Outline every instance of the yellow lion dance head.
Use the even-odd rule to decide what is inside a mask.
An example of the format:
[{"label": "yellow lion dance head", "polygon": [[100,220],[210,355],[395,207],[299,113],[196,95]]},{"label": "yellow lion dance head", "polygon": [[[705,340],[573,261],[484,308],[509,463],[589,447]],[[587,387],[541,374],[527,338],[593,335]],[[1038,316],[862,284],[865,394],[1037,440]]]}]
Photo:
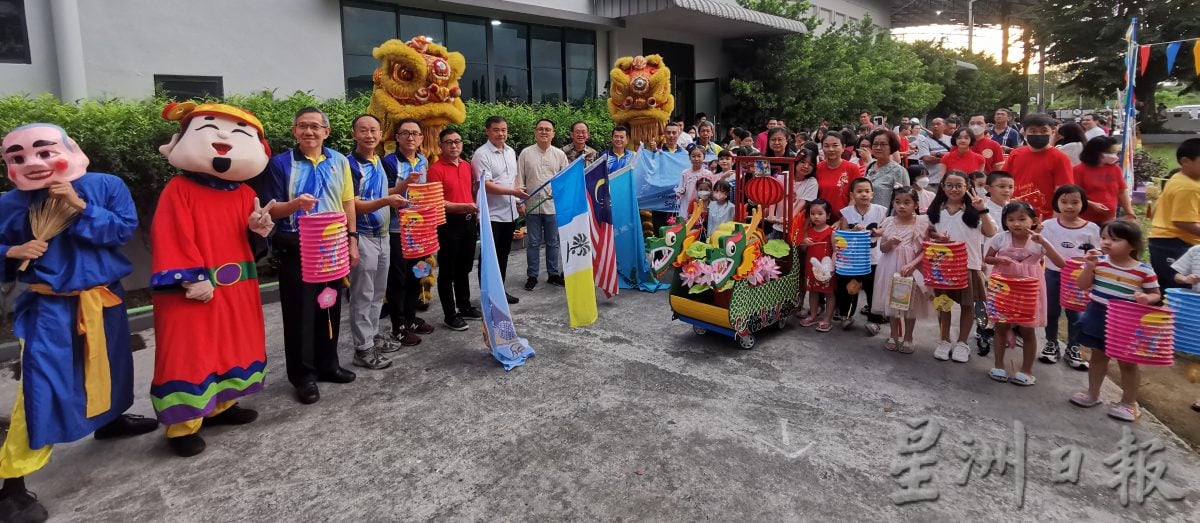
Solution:
[{"label": "yellow lion dance head", "polygon": [[410,118],[420,122],[423,134],[422,153],[432,158],[439,152],[438,135],[447,125],[462,123],[467,115],[458,81],[465,72],[465,58],[461,53],[453,52],[423,36],[417,36],[406,42],[396,39],[389,40],[373,50],[373,55],[380,63],[373,76],[374,88],[368,112],[380,120],[382,126],[383,140],[380,147],[391,153],[395,147],[395,134],[400,120]]},{"label": "yellow lion dance head", "polygon": [[662,140],[664,126],[674,108],[674,99],[670,92],[670,72],[659,54],[646,56],[624,57],[617,60],[610,72],[610,92],[608,107],[611,116],[616,124],[630,127],[630,146],[636,148],[639,143],[647,143],[652,140]]}]

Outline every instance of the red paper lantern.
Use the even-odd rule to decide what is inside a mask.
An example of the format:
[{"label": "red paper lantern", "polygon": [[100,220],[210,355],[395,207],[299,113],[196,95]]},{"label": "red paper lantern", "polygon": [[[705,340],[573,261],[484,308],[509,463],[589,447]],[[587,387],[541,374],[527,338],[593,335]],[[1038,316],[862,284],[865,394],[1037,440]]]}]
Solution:
[{"label": "red paper lantern", "polygon": [[784,195],[784,186],[780,181],[772,177],[761,176],[751,178],[744,183],[744,190],[746,195],[752,202],[762,206],[774,205],[783,199]]}]

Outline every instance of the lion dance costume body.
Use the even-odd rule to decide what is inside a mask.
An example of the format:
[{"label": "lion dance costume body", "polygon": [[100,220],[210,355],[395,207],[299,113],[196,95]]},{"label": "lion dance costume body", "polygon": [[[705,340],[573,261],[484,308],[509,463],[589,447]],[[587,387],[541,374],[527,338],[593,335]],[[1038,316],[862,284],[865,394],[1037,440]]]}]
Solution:
[{"label": "lion dance costume body", "polygon": [[373,50],[373,55],[380,63],[373,76],[374,88],[368,112],[381,122],[383,139],[379,152],[380,156],[395,151],[395,132],[401,119],[411,118],[419,122],[423,133],[422,153],[432,161],[439,152],[438,134],[449,125],[462,123],[466,117],[466,109],[461,97],[459,82],[466,68],[465,58],[461,53],[453,52],[423,36],[417,36],[406,42],[396,39],[389,40]]},{"label": "lion dance costume body", "polygon": [[652,140],[658,141],[662,139],[665,125],[674,109],[674,99],[670,92],[670,72],[659,54],[646,56],[622,57],[616,61],[610,73],[611,86],[608,104],[609,112],[616,125],[626,125],[630,129],[629,138],[630,147],[635,149],[642,143],[648,143]]}]

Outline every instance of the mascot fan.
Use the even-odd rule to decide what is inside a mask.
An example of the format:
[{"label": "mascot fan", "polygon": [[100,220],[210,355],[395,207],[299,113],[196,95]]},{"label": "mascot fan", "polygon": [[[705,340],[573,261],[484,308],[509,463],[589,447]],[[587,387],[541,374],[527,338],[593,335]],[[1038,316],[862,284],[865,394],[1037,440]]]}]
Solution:
[{"label": "mascot fan", "polygon": [[374,86],[368,112],[380,121],[383,139],[378,154],[383,156],[394,151],[396,135],[400,120],[413,119],[420,123],[423,139],[420,152],[433,161],[440,151],[438,134],[449,125],[462,123],[466,117],[466,109],[461,97],[459,82],[467,67],[462,53],[448,51],[445,47],[434,43],[428,37],[418,36],[406,42],[395,39],[389,40],[374,49],[372,55],[381,62],[373,75]]},{"label": "mascot fan", "polygon": [[611,85],[608,109],[615,124],[624,125],[630,129],[629,140],[630,147],[635,149],[643,143],[661,142],[666,124],[674,108],[674,100],[670,92],[670,71],[665,65],[660,55],[655,54],[647,56],[624,57],[617,60],[610,72]]},{"label": "mascot fan", "polygon": [[133,367],[128,320],[120,280],[132,272],[132,264],[120,250],[137,228],[138,218],[131,194],[120,177],[86,170],[90,160],[60,126],[39,123],[22,126],[4,136],[0,148],[9,178],[16,188],[0,195],[0,281],[20,280],[29,287],[16,301],[13,329],[21,344],[20,381],[8,429],[0,454],[0,477],[5,478],[0,495],[0,521],[44,521],[49,515],[34,495],[25,489],[24,477],[47,464],[53,444],[76,441],[94,432],[96,440],[148,433],[159,425],[155,420],[122,414],[133,402]]},{"label": "mascot fan", "polygon": [[202,426],[246,424],[255,420],[258,412],[238,406],[237,399],[263,389],[265,367],[265,341],[263,313],[257,278],[255,252],[265,252],[264,238],[274,226],[269,213],[274,201],[261,206],[252,189],[243,183],[263,171],[271,156],[260,121],[250,112],[221,103],[172,103],[163,110],[163,119],[180,122],[179,132],[159,151],[182,173],[171,180],[161,193],[151,229],[156,348],[155,374],[151,387],[151,399],[160,421],[167,425],[166,436],[171,448],[181,457],[193,456],[204,451],[205,443],[198,433]]}]

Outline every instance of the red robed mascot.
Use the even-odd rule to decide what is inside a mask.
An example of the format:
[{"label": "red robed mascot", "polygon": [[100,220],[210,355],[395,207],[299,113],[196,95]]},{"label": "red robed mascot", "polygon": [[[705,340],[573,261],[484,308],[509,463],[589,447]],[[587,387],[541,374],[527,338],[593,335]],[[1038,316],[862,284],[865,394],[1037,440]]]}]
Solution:
[{"label": "red robed mascot", "polygon": [[261,173],[269,161],[270,153],[261,122],[250,112],[226,104],[184,102],[166,106],[163,118],[181,123],[179,133],[159,149],[182,174],[169,181],[160,197],[151,230],[156,346],[155,373],[151,388],[151,399],[173,451],[185,457],[202,453],[206,444],[198,433],[201,426],[246,424],[257,419],[257,412],[237,405],[237,399],[263,389],[265,365],[264,323],[256,269],[255,248],[274,226],[268,213],[273,201],[261,207],[252,189],[243,183]]}]

